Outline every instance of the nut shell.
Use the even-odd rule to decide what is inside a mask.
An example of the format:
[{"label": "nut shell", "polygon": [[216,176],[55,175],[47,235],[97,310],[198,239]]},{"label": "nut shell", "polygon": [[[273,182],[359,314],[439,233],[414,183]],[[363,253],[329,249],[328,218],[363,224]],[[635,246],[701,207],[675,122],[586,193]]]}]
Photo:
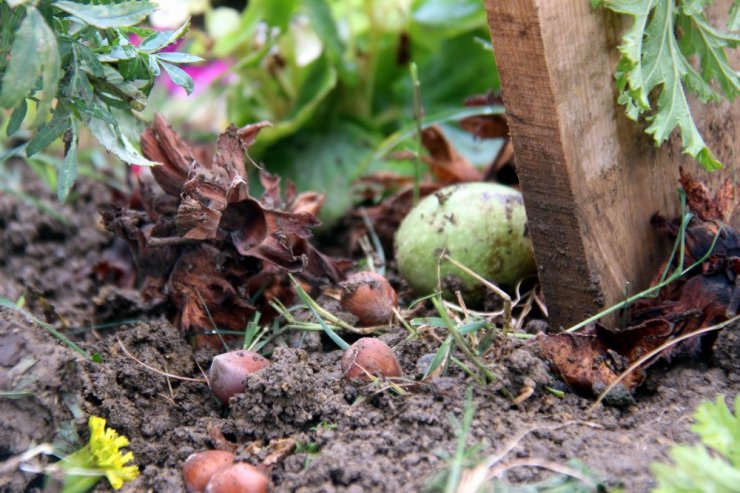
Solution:
[{"label": "nut shell", "polygon": [[[399,272],[414,290],[421,295],[434,292],[438,283],[437,265],[442,251],[451,257],[486,279],[499,285],[513,287],[521,279],[536,272],[531,240],[528,233],[526,213],[521,193],[503,185],[488,183],[466,183],[447,187],[421,200],[403,220],[395,236],[395,255]],[[460,290],[467,303],[475,305],[481,301],[486,290],[484,285],[449,262],[442,262],[439,268],[439,276],[445,296],[454,299],[454,290]]]},{"label": "nut shell", "polygon": [[391,348],[380,339],[367,337],[357,340],[344,354],[341,361],[343,376],[347,381],[367,383],[371,381],[370,375],[388,377],[399,377],[402,373],[399,362]]},{"label": "nut shell", "polygon": [[267,493],[269,490],[269,480],[265,474],[257,468],[249,464],[243,463],[236,463],[220,471],[211,478],[206,488],[205,493]]},{"label": "nut shell", "polygon": [[247,376],[260,370],[270,364],[269,360],[257,353],[244,350],[238,350],[217,355],[213,360],[209,372],[209,380],[212,392],[222,403],[227,404],[231,396],[237,393],[244,392],[245,387],[243,383]]},{"label": "nut shell", "polygon": [[182,468],[183,478],[188,493],[203,493],[208,483],[214,474],[230,466],[234,460],[234,454],[230,452],[218,450],[208,450],[192,454],[185,460]]},{"label": "nut shell", "polygon": [[341,290],[341,306],[358,318],[358,324],[362,326],[368,326],[385,324],[389,322],[393,315],[393,310],[397,304],[397,294],[386,278],[378,273],[366,271],[353,274],[345,281],[340,284]]}]

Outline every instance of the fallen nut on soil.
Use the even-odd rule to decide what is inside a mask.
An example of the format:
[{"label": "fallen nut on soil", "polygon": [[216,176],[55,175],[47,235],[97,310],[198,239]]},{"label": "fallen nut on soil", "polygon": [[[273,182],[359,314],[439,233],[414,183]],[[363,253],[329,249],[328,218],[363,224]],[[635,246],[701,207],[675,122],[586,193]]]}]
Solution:
[{"label": "fallen nut on soil", "polygon": [[401,376],[401,367],[394,353],[388,345],[379,339],[370,337],[357,340],[344,354],[341,361],[341,365],[344,379],[350,382],[354,381],[366,383],[372,381],[372,376],[395,377]]},{"label": "fallen nut on soil", "polygon": [[269,360],[257,353],[244,350],[237,350],[218,355],[214,358],[209,371],[209,380],[212,392],[223,404],[228,404],[230,397],[245,390],[244,383],[245,378],[249,375],[256,372],[270,364]]},{"label": "fallen nut on soil", "polygon": [[208,483],[214,474],[226,468],[232,464],[234,460],[234,454],[230,452],[218,450],[209,450],[192,454],[184,462],[182,470],[184,483],[188,493],[203,493]]},{"label": "fallen nut on soil", "polygon": [[[421,200],[401,223],[395,239],[395,250],[399,271],[413,288],[423,294],[435,291],[437,284],[437,267],[440,256],[443,252],[485,278],[497,284],[513,286],[522,278],[535,273],[535,266],[531,241],[527,232],[527,221],[522,196],[518,191],[502,185],[489,183],[468,183],[447,187]],[[442,262],[440,268],[442,286],[450,295],[450,288],[459,289],[468,303],[474,303],[481,299],[484,289],[481,283],[448,262]]]},{"label": "fallen nut on soil", "polygon": [[216,473],[208,483],[205,493],[266,493],[269,491],[269,481],[266,475],[257,468],[251,465],[244,463],[236,463]]},{"label": "fallen nut on soil", "polygon": [[393,310],[397,304],[397,293],[383,275],[368,271],[364,271],[353,274],[345,281],[340,284],[341,290],[341,297],[340,302],[343,308],[357,317],[359,325],[364,326],[387,324],[393,315]]}]

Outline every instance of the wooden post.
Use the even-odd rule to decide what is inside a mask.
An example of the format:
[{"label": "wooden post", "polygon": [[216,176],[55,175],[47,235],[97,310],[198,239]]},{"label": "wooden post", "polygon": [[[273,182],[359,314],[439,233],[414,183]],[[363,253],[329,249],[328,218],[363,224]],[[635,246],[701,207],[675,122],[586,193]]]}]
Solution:
[{"label": "wooden post", "polygon": [[[721,172],[709,174],[682,152],[678,136],[674,134],[667,145],[657,149],[641,125],[627,119],[617,102],[614,75],[622,18],[605,11],[591,9],[589,0],[486,0],[489,22],[532,238],[539,272],[553,329],[564,328],[624,299],[626,285],[632,295],[646,287],[671,245],[652,230],[648,220],[655,211],[671,216],[678,214],[678,170],[680,165],[711,187],[734,173],[739,154],[740,104],[727,102],[709,107],[692,102],[692,111],[705,141],[727,168]],[[731,0],[716,0],[714,7],[723,16],[729,11]],[[734,53],[731,62],[736,68],[738,56]]]}]

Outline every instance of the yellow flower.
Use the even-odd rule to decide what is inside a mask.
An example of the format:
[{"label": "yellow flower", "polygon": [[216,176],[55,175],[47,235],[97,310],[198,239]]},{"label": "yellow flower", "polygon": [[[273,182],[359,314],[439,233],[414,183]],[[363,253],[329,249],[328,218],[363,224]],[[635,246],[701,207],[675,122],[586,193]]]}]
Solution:
[{"label": "yellow flower", "polygon": [[123,455],[119,449],[129,445],[129,441],[125,436],[121,436],[114,430],[110,428],[105,429],[105,419],[91,415],[89,422],[91,436],[88,445],[93,456],[96,467],[103,470],[114,489],[119,489],[125,481],[131,481],[137,477],[139,473],[138,466],[126,466],[125,464],[132,461],[134,457],[131,451]]},{"label": "yellow flower", "polygon": [[129,445],[129,440],[124,436],[119,435],[115,430],[105,427],[105,419],[91,415],[89,419],[90,439],[86,445],[62,461],[67,472],[65,476],[62,493],[77,493],[87,491],[93,487],[99,480],[100,476],[94,473],[104,474],[114,489],[120,489],[125,482],[134,480],[138,476],[139,472],[137,465],[125,465],[134,459],[133,452],[122,453],[120,449]]}]

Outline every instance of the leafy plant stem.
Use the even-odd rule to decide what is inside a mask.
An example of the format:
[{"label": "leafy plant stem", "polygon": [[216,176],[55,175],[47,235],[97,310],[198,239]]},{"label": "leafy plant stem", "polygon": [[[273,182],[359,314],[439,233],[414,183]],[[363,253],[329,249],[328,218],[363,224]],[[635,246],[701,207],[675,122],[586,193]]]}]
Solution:
[{"label": "leafy plant stem", "polygon": [[465,355],[478,369],[484,376],[485,380],[489,382],[495,380],[495,375],[480,359],[468,345],[465,340],[458,330],[441,300],[441,296],[436,296],[431,299],[434,306],[437,311],[446,324],[448,329],[456,344]]},{"label": "leafy plant stem", "polygon": [[[341,349],[346,350],[351,346],[345,341],[332,329],[324,322],[322,316],[334,323],[344,328],[344,325],[348,325],[318,305],[305,291],[292,275],[289,274],[289,278],[293,284],[297,294],[301,300],[313,313],[321,325],[324,331]],[[350,330],[353,327],[349,326]]]}]

